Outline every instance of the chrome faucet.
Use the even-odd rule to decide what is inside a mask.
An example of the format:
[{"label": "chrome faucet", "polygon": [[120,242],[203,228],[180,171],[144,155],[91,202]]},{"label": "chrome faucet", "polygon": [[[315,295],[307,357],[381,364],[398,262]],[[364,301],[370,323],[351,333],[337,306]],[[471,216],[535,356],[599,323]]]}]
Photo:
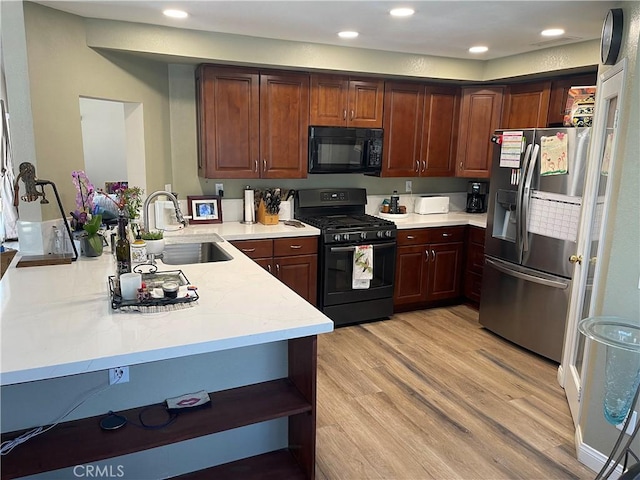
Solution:
[{"label": "chrome faucet", "polygon": [[161,195],[164,195],[170,199],[174,205],[176,217],[177,221],[183,225],[183,226],[187,226],[187,222],[184,217],[180,209],[178,201],[176,197],[171,193],[167,191],[157,191],[150,194],[146,199],[144,203],[143,209],[144,215],[144,231],[147,232],[149,231],[149,223],[148,208],[151,201],[155,198]]}]

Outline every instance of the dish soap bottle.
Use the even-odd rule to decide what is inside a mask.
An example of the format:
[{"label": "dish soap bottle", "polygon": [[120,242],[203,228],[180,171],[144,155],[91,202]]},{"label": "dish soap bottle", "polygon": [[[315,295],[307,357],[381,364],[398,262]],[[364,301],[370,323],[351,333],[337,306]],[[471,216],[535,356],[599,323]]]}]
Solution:
[{"label": "dish soap bottle", "polygon": [[398,214],[399,212],[399,196],[397,190],[394,190],[392,196],[391,194],[390,203],[390,213],[393,214]]}]

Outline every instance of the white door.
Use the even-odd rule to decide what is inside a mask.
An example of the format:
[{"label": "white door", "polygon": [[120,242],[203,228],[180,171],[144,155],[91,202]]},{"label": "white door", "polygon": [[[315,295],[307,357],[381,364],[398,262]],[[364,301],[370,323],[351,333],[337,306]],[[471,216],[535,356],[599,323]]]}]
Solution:
[{"label": "white door", "polygon": [[579,333],[577,326],[580,320],[592,315],[601,271],[598,261],[607,235],[606,221],[611,193],[609,180],[615,167],[618,111],[623,107],[622,99],[626,61],[624,60],[602,74],[597,91],[594,121],[585,185],[579,235],[576,254],[569,259],[575,266],[562,361],[559,370],[559,380],[565,391],[575,426],[579,421],[584,361],[588,352],[584,336]]}]

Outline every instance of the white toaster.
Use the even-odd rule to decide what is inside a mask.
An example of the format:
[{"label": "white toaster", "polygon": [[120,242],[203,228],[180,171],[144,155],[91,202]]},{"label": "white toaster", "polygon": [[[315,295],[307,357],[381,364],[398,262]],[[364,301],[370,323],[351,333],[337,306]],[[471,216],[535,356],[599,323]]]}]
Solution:
[{"label": "white toaster", "polygon": [[439,196],[420,196],[415,199],[414,204],[414,212],[417,214],[440,214],[449,212],[449,197]]}]

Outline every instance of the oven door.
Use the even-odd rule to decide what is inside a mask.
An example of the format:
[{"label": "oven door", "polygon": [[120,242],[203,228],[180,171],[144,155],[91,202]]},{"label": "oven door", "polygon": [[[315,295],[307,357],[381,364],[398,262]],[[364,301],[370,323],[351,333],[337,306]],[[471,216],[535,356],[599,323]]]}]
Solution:
[{"label": "oven door", "polygon": [[353,269],[353,258],[355,250],[355,245],[345,246],[334,246],[326,245],[323,250],[324,258],[322,269],[322,297],[323,307],[393,297],[396,245],[395,241],[380,243],[373,243],[373,278],[368,289],[352,289]]}]

